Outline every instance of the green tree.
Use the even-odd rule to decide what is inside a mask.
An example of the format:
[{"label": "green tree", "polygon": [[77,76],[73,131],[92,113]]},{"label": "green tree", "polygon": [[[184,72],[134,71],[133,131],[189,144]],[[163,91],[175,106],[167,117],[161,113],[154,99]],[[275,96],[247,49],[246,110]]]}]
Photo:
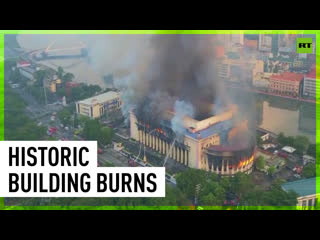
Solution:
[{"label": "green tree", "polygon": [[44,81],[45,78],[49,76],[49,74],[47,70],[39,70],[35,72],[34,75],[35,81],[36,79],[35,85],[38,86],[43,87]]},{"label": "green tree", "polygon": [[208,206],[217,206],[219,201],[218,200],[214,195],[213,193],[210,193],[206,195],[206,197],[205,195],[201,201],[201,205]]},{"label": "green tree", "polygon": [[74,74],[70,73],[67,73],[63,75],[62,80],[64,83],[69,82],[70,82],[75,78]]},{"label": "green tree", "polygon": [[316,144],[310,144],[307,151],[307,154],[315,158],[316,158]]},{"label": "green tree", "polygon": [[260,136],[256,136],[256,141],[258,146],[262,145],[263,143],[263,141]]},{"label": "green tree", "polygon": [[63,125],[70,125],[71,123],[71,116],[72,116],[70,112],[67,108],[62,109],[64,110],[59,111],[57,115],[60,121]]},{"label": "green tree", "polygon": [[184,193],[185,193],[188,198],[194,198],[195,194],[196,185],[201,184],[199,185],[204,186],[206,183],[206,172],[202,170],[189,168],[191,169],[189,169],[181,173],[178,173],[176,177],[177,187]]},{"label": "green tree", "polygon": [[263,156],[259,156],[256,161],[256,167],[260,170],[264,169],[265,165],[265,160]]},{"label": "green tree", "polygon": [[277,169],[273,166],[270,166],[267,171],[268,173],[268,175],[273,176],[276,170]]},{"label": "green tree", "polygon": [[18,68],[15,68],[15,70],[11,72],[9,80],[10,81],[13,83],[20,83],[21,81],[21,75]]},{"label": "green tree", "polygon": [[60,65],[57,70],[57,77],[62,80],[64,72],[64,70]]},{"label": "green tree", "polygon": [[83,133],[87,140],[98,140],[100,136],[100,132],[101,128],[100,124],[98,120],[94,119],[95,120],[88,120],[85,124],[84,128]]},{"label": "green tree", "polygon": [[102,127],[104,128],[101,128],[98,140],[100,144],[107,145],[107,144],[111,144],[113,135],[113,131],[112,128],[106,127]]},{"label": "green tree", "polygon": [[246,174],[242,172],[237,172],[239,173],[236,173],[232,180],[232,192],[233,192],[237,193],[240,197],[250,191],[253,187],[254,186],[251,175]]},{"label": "green tree", "polygon": [[297,152],[301,154],[305,153],[308,149],[310,143],[308,138],[305,136],[297,136],[295,139],[293,146],[296,148]]},{"label": "green tree", "polygon": [[220,185],[227,191],[229,191],[231,188],[231,182],[229,177],[222,177],[220,181]]},{"label": "green tree", "polygon": [[316,176],[316,165],[314,163],[310,163],[308,164],[304,167],[302,172],[302,176],[306,178],[310,178]]},{"label": "green tree", "polygon": [[78,128],[78,127],[80,123],[78,115],[75,113],[74,112],[73,119],[73,126],[74,128]]}]

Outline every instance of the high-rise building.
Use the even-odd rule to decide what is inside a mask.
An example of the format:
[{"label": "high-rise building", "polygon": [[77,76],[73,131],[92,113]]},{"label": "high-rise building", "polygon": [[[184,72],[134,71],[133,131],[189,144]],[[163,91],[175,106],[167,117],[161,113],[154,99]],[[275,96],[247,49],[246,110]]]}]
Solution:
[{"label": "high-rise building", "polygon": [[316,83],[316,69],[314,68],[312,68],[310,72],[304,76],[303,87],[302,95],[306,96],[315,98],[316,96],[316,90],[317,92]]},{"label": "high-rise building", "polygon": [[272,50],[272,36],[269,34],[259,34],[259,49],[260,51],[264,51],[271,52]]}]

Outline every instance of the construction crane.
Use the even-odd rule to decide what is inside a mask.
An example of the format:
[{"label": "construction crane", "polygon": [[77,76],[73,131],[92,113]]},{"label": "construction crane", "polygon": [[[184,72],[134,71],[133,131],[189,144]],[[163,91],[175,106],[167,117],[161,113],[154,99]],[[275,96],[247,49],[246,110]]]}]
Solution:
[{"label": "construction crane", "polygon": [[[83,42],[79,41],[80,45],[76,46],[68,47],[64,48],[60,48],[52,49],[52,47],[56,42],[55,40],[48,45],[46,49],[41,49],[34,51],[30,53],[30,56],[34,57],[38,60],[53,59],[73,58],[78,57],[76,58],[82,57],[86,57],[87,55],[87,50],[86,46]],[[53,55],[49,55],[52,53],[67,51],[73,50],[77,50],[79,49],[82,51],[78,54],[69,54]]]}]

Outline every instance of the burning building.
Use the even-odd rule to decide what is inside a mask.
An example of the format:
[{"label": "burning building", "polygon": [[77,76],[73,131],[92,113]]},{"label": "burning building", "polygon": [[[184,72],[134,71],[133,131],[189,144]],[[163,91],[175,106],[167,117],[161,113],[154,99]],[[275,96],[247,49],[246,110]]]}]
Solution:
[{"label": "burning building", "polygon": [[182,123],[183,129],[180,136],[172,129],[172,120],[178,113],[171,111],[167,111],[164,115],[161,121],[157,121],[157,123],[149,122],[145,122],[143,119],[136,115],[134,109],[130,113],[130,134],[132,138],[149,148],[171,158],[180,163],[192,168],[196,168],[216,173],[225,176],[231,176],[238,172],[245,172],[250,173],[253,165],[255,152],[255,139],[251,137],[248,131],[248,121],[244,120],[240,121],[236,120],[238,109],[236,105],[229,105],[223,112],[209,116],[203,116],[199,118],[193,118],[187,115],[182,117]]},{"label": "burning building", "polygon": [[[237,96],[228,92],[224,85],[225,81],[219,76],[219,64],[221,60],[221,53],[217,49],[221,44],[217,43],[217,36],[211,35],[157,35],[150,37],[136,57],[134,53],[130,74],[114,81],[115,87],[122,91],[121,99],[123,103],[121,109],[126,121],[130,121],[130,132],[131,137],[147,147],[164,155],[166,160],[169,157],[180,163],[190,167],[212,171],[222,175],[231,175],[239,171],[249,172],[252,167],[255,149],[255,106],[250,94],[244,94]],[[241,78],[247,78],[250,73],[240,67],[236,74]],[[249,65],[245,63],[241,65]]]}]

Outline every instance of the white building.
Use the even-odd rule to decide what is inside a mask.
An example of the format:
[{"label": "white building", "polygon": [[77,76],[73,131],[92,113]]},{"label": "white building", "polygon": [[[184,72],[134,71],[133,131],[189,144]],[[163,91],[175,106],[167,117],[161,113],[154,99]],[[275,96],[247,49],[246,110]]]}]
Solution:
[{"label": "white building", "polygon": [[270,77],[272,74],[273,73],[261,72],[257,72],[253,77],[253,83],[252,81],[253,86],[259,88],[268,89],[270,81]]},{"label": "white building", "polygon": [[259,34],[259,43],[258,47],[259,51],[268,51],[268,52],[272,50],[272,36],[268,34]]},{"label": "white building", "polygon": [[303,95],[315,98],[316,96],[316,89],[317,91],[316,84],[316,80],[317,82],[316,75],[316,70],[314,69],[312,69],[310,73],[306,75],[305,75],[303,83]]},{"label": "white building", "polygon": [[110,91],[96,96],[77,102],[76,105],[76,109],[77,113],[92,118],[98,118],[100,117],[107,112],[117,109],[120,109],[122,102],[120,98],[120,93],[118,92]]}]

